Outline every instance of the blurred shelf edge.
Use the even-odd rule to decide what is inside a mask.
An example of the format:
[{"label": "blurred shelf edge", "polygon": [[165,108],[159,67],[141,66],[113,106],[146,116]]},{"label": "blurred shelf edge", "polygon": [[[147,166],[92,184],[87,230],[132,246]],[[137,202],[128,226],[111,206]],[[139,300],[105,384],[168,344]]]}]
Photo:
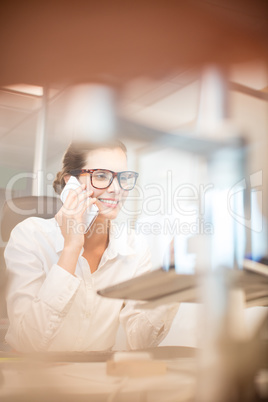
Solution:
[{"label": "blurred shelf edge", "polygon": [[[202,295],[199,289],[207,275],[201,274],[195,274],[191,275],[179,274],[174,270],[166,271],[160,268],[134,278],[97,291],[100,296],[113,298],[137,300],[153,303],[156,305],[175,302],[202,302]],[[245,301],[247,306],[268,306],[268,275],[254,272],[247,269],[241,270],[236,270],[224,269],[213,272],[212,275],[218,275],[219,280],[223,280],[229,288],[238,287],[243,289],[245,293]]]},{"label": "blurred shelf edge", "polygon": [[[0,361],[3,366],[4,363],[8,364],[14,362],[14,363],[27,360],[31,361],[66,362],[105,362],[111,359],[117,351],[115,349],[110,351],[101,351],[67,352],[46,352],[24,353],[6,352],[0,351]],[[147,352],[153,357],[151,358],[160,359],[187,358],[196,357],[198,349],[197,348],[182,346],[159,346],[154,348],[148,348],[140,350],[135,350],[127,351],[128,354],[134,354],[141,352]],[[124,353],[124,351],[120,351],[120,353]]]}]

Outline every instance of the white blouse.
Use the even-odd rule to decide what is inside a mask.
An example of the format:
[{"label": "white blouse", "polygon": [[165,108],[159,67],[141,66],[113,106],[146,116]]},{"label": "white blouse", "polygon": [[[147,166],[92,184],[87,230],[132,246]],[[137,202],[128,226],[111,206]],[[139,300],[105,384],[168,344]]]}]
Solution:
[{"label": "white blouse", "polygon": [[177,304],[159,307],[153,310],[135,310],[135,302],[121,300],[104,298],[96,294],[98,290],[141,274],[151,270],[150,253],[143,236],[137,235],[123,224],[119,225],[112,224],[109,244],[102,257],[97,271],[91,273],[87,260],[83,256],[81,250],[74,276],[56,264],[64,245],[64,239],[55,219],[28,218],[14,228],[5,251],[8,278],[7,295],[7,307],[10,324],[5,340],[16,350],[21,352],[44,351],[94,351],[107,350],[113,347],[120,321],[125,329],[129,348],[137,349],[157,346],[167,334],[178,308]]}]

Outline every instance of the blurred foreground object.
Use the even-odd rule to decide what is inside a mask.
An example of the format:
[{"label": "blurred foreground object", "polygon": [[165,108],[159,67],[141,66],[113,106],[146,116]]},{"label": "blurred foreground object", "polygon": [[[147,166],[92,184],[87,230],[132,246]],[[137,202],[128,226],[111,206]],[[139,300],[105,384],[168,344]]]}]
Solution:
[{"label": "blurred foreground object", "polygon": [[[213,191],[209,199],[209,216],[213,229],[213,235],[209,237],[199,236],[205,251],[203,256],[199,253],[196,267],[203,275],[195,279],[192,275],[179,275],[174,271],[153,271],[145,277],[135,278],[129,281],[107,289],[103,289],[99,294],[112,297],[131,298],[141,300],[149,300],[149,304],[144,303],[142,308],[152,308],[159,304],[175,301],[192,301],[194,296],[204,303],[205,309],[203,333],[202,351],[200,355],[196,401],[201,402],[236,402],[257,400],[254,383],[255,376],[263,366],[264,361],[263,357],[267,344],[262,345],[259,329],[251,339],[245,337],[243,321],[244,297],[245,282],[241,285],[238,280],[240,273],[245,278],[248,273],[240,272],[246,251],[251,249],[251,226],[247,224],[246,213],[250,208],[250,198],[248,190],[239,187],[240,179],[247,176],[247,164],[246,145],[240,134],[233,129],[232,143],[223,141],[209,153],[215,140],[214,136],[224,123],[227,116],[226,77],[219,67],[215,68],[206,67],[203,74],[200,99],[199,130],[213,135],[212,139],[203,144],[207,152],[207,156],[209,177],[213,184]],[[228,206],[231,204],[229,190],[234,187],[236,182],[236,193],[241,199],[241,209],[236,197],[233,210],[241,215],[240,226],[233,220]],[[267,276],[255,276],[262,289],[258,295],[260,304],[267,305]],[[196,139],[187,137],[192,153],[195,148]],[[248,279],[248,285],[253,285],[252,276]],[[194,295],[193,289],[198,287],[198,292]],[[203,154],[202,147],[196,153]],[[221,268],[232,268],[230,272]],[[265,320],[259,328],[264,328]]]},{"label": "blurred foreground object", "polygon": [[267,42],[268,34],[267,16],[268,12],[268,3],[264,0],[215,1],[208,2],[199,0],[143,2],[133,3],[121,1],[115,3],[107,1],[96,2],[79,0],[75,2],[68,0],[63,2],[1,1],[0,25],[1,29],[1,78],[0,85],[19,83],[38,84],[42,86],[47,83],[58,82],[102,82],[108,84],[122,84],[128,80],[142,75],[156,78],[174,71],[179,67],[187,65],[209,64],[213,63],[225,65],[231,62],[239,62],[251,59],[266,59],[268,52]]},{"label": "blurred foreground object", "polygon": [[104,85],[88,84],[84,84],[73,86],[68,90],[66,114],[64,121],[65,133],[69,134],[73,140],[82,141],[88,141],[95,142],[106,141],[114,137],[116,129],[115,98],[115,94],[112,89]]}]

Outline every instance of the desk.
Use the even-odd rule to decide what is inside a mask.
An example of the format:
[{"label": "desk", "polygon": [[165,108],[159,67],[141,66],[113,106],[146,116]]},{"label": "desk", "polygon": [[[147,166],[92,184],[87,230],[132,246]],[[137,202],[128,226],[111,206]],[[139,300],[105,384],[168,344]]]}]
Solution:
[{"label": "desk", "polygon": [[[98,402],[105,401],[111,402],[118,401],[138,402],[177,401],[189,401],[194,400],[196,381],[196,358],[194,348],[165,347],[152,350],[152,359],[159,359],[164,360],[167,366],[167,373],[163,375],[135,378],[108,376],[106,370],[105,354],[78,354],[79,361],[74,361],[75,354],[66,354],[59,360],[59,354],[44,356],[44,358],[19,358],[1,359],[2,377],[0,392],[0,398],[2,402],[33,402],[90,401]],[[84,361],[80,360],[83,356]]]}]

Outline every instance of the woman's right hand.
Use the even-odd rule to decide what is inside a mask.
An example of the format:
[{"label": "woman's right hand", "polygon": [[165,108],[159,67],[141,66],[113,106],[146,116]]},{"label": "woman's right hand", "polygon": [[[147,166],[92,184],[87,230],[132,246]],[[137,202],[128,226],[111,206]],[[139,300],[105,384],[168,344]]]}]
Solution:
[{"label": "woman's right hand", "polygon": [[84,244],[84,240],[85,224],[83,216],[85,212],[92,204],[96,202],[96,198],[91,198],[93,191],[86,191],[86,185],[82,184],[81,186],[74,190],[70,190],[70,191],[63,205],[56,215],[55,218],[59,225],[64,239],[64,248],[75,250],[76,248],[80,252]]}]

